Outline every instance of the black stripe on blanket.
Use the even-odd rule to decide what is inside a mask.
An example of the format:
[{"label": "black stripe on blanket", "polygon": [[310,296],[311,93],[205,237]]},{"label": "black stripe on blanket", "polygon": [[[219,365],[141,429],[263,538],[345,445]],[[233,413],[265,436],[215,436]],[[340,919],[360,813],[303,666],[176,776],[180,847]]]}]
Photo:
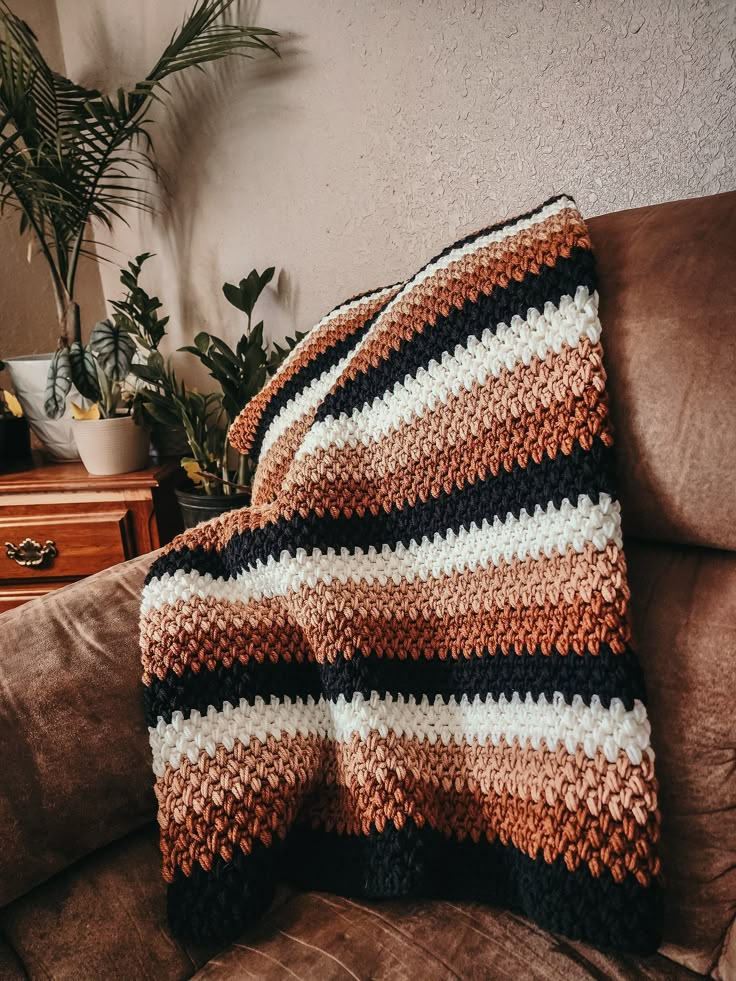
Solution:
[{"label": "black stripe on blanket", "polygon": [[571,872],[561,857],[548,864],[542,857],[530,858],[508,844],[451,840],[426,827],[420,829],[410,819],[400,831],[390,824],[380,833],[374,827],[368,835],[352,836],[301,827],[292,830],[285,842],[275,842],[268,850],[257,841],[248,856],[238,849],[229,861],[216,857],[207,871],[196,862],[189,877],[178,871],[168,890],[169,921],[175,934],[189,941],[227,943],[254,923],[270,905],[279,877],[301,888],[374,899],[438,898],[459,901],[480,901],[530,917],[544,929],[601,947],[645,955],[656,951],[662,932],[662,893],[657,883],[644,887],[630,874],[617,883],[607,869],[595,877],[584,864]]},{"label": "black stripe on blanket", "polygon": [[162,680],[155,677],[143,693],[147,725],[154,727],[160,717],[168,724],[175,710],[188,716],[194,709],[204,714],[211,705],[220,710],[226,701],[235,706],[243,699],[252,705],[255,699],[325,697],[335,702],[341,695],[349,700],[357,692],[369,699],[371,693],[426,697],[431,701],[438,695],[446,702],[452,697],[512,698],[514,693],[551,699],[559,691],[569,704],[577,694],[588,705],[596,695],[606,709],[616,697],[631,711],[635,700],[646,701],[644,681],[636,656],[629,650],[617,656],[604,644],[598,654],[560,654],[555,651],[545,656],[541,651],[503,654],[501,650],[461,659],[382,658],[365,651],[348,659],[339,654],[332,663],[269,661],[234,662],[228,667],[221,664],[212,669],[184,670],[181,676],[171,672]]},{"label": "black stripe on blanket", "polygon": [[509,324],[514,316],[525,318],[531,308],[542,310],[546,301],[558,305],[562,296],[575,294],[578,287],[586,286],[592,291],[595,286],[595,260],[590,249],[574,247],[569,258],[560,257],[553,267],[544,266],[537,272],[528,272],[521,281],[512,280],[507,287],[495,287],[490,294],[480,293],[475,302],[469,300],[460,308],[453,308],[447,316],[439,315],[431,330],[416,331],[409,340],[402,340],[397,350],[392,350],[387,358],[368,373],[360,373],[353,379],[346,377],[342,385],[324,399],[315,416],[317,421],[350,413],[380,397],[408,376],[414,377],[420,368],[427,368],[432,360],[439,361],[458,345],[465,346],[469,337],[480,337],[486,329],[495,333],[500,323]]},{"label": "black stripe on blanket", "polygon": [[284,551],[293,556],[301,548],[309,553],[318,547],[323,553],[329,548],[365,551],[372,546],[380,550],[386,545],[418,543],[426,536],[443,535],[497,518],[505,521],[509,515],[518,518],[522,510],[533,515],[536,506],[559,508],[564,500],[577,505],[579,496],[586,495],[596,502],[602,492],[615,497],[613,452],[597,437],[588,451],[577,442],[568,456],[561,449],[552,460],[546,454],[539,464],[530,459],[527,467],[514,466],[510,472],[502,468],[496,476],[441,493],[438,497],[386,512],[331,516],[330,512],[320,516],[313,513],[304,518],[297,513],[288,521],[284,518],[266,526],[233,535],[223,552],[224,561],[231,576],[270,558],[277,559]]},{"label": "black stripe on blanket", "polygon": [[406,546],[426,535],[444,534],[497,517],[505,520],[509,514],[517,519],[522,510],[532,514],[536,506],[559,508],[565,499],[576,505],[580,495],[587,495],[595,504],[601,493],[616,496],[613,451],[596,438],[588,451],[577,442],[568,456],[561,449],[553,459],[545,455],[540,463],[530,460],[526,468],[516,466],[509,472],[503,469],[494,477],[440,493],[437,498],[376,514],[352,515],[310,514],[305,517],[296,512],[289,520],[282,517],[272,524],[233,535],[221,554],[198,547],[177,549],[159,557],[152,565],[145,582],[179,571],[197,572],[227,579],[270,558],[277,559],[285,551],[294,556],[299,548],[309,552],[317,548],[324,552],[327,548],[355,550],[400,543]]}]

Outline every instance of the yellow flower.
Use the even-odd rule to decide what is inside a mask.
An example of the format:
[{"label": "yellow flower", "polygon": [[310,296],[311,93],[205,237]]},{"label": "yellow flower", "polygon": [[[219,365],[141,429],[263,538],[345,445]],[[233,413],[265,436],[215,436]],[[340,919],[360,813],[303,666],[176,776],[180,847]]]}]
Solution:
[{"label": "yellow flower", "polygon": [[194,458],[183,458],[181,461],[181,465],[190,480],[197,486],[203,484],[203,475],[199,464]]},{"label": "yellow flower", "polygon": [[3,398],[8,409],[14,417],[21,417],[23,414],[21,406],[17,398],[10,392],[3,390],[2,393]]},{"label": "yellow flower", "polygon": [[95,402],[90,408],[86,409],[82,408],[72,401],[70,405],[73,417],[76,420],[84,421],[100,419],[100,412],[99,405]]}]

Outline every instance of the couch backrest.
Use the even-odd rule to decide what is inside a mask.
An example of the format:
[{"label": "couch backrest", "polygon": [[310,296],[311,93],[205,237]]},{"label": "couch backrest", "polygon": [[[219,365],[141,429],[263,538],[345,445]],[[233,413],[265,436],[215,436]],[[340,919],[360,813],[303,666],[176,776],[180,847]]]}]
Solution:
[{"label": "couch backrest", "polygon": [[635,634],[648,685],[663,820],[662,845],[666,882],[665,953],[689,967],[721,978],[736,977],[736,929],[731,929],[736,905],[736,535],[736,192],[603,216],[588,222],[599,267],[604,350],[615,430]]},{"label": "couch backrest", "polygon": [[736,509],[728,481],[736,475],[736,433],[733,428],[736,409],[736,191],[602,216],[588,221],[599,270],[604,351],[617,443],[623,514],[629,534],[652,540],[736,550]]}]

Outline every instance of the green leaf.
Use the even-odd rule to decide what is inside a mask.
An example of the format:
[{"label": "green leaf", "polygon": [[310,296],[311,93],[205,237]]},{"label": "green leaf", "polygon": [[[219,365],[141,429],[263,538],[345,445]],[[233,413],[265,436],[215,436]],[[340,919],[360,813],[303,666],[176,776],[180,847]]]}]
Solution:
[{"label": "green leaf", "polygon": [[210,335],[206,332],[202,331],[197,334],[194,339],[194,344],[199,352],[206,354],[210,345]]},{"label": "green leaf", "polygon": [[44,408],[47,415],[53,419],[58,419],[63,415],[66,408],[66,398],[72,386],[72,371],[69,350],[65,347],[59,347],[53,355],[49,369],[45,391]]},{"label": "green leaf", "polygon": [[97,403],[100,399],[100,393],[97,378],[97,371],[94,356],[88,347],[83,347],[79,341],[75,341],[70,345],[69,352],[73,383],[83,397]]},{"label": "green leaf", "polygon": [[216,377],[216,366],[212,358],[207,355],[202,354],[198,349],[192,346],[184,346],[177,351],[190,353],[197,357],[200,362],[210,371],[212,377]]},{"label": "green leaf", "polygon": [[[264,325],[262,320],[251,330],[250,334],[249,341],[252,346],[256,346],[263,349],[263,333]],[[265,356],[265,349],[264,354]]]},{"label": "green leaf", "polygon": [[[213,336],[210,338],[212,347],[224,357],[237,371],[239,362],[235,354],[226,342],[219,338]],[[214,352],[210,352],[212,356]]]},{"label": "green leaf", "polygon": [[168,405],[159,405],[148,399],[142,399],[143,412],[154,421],[164,426],[173,426],[181,424],[181,419],[179,413],[175,411]]},{"label": "green leaf", "polygon": [[245,300],[242,294],[241,289],[233,284],[225,283],[222,288],[223,292],[227,300],[235,307],[243,312],[247,312],[245,305]]},{"label": "green leaf", "polygon": [[223,404],[228,417],[230,419],[235,419],[243,407],[239,401],[228,396],[223,400]]},{"label": "green leaf", "polygon": [[236,353],[240,359],[243,357],[249,345],[249,335],[246,333],[241,336],[237,343],[236,348]]},{"label": "green leaf", "polygon": [[95,358],[95,364],[97,372],[97,381],[100,392],[100,402],[101,416],[108,417],[114,413],[116,405],[115,391],[112,383],[99,361]]},{"label": "green leaf", "polygon": [[257,394],[263,387],[267,378],[267,373],[266,366],[262,365],[254,372],[253,381],[253,395]]},{"label": "green leaf", "polygon": [[266,353],[262,346],[251,346],[245,354],[242,360],[242,374],[246,379],[252,373],[257,371],[266,361]]},{"label": "green leaf", "polygon": [[160,379],[160,372],[157,370],[147,365],[141,364],[131,364],[129,371],[133,376],[143,381],[156,384]]},{"label": "green leaf", "polygon": [[260,292],[262,292],[266,285],[272,281],[275,271],[275,267],[272,266],[267,268],[260,276]]},{"label": "green leaf", "polygon": [[237,364],[234,366],[226,357],[215,351],[210,355],[213,365],[212,376],[223,388],[229,384],[237,385],[240,375]]},{"label": "green leaf", "polygon": [[250,316],[254,308],[261,291],[260,280],[260,276],[254,268],[243,281],[242,279],[240,283],[241,292],[245,301],[245,312]]},{"label": "green leaf", "polygon": [[89,345],[105,375],[112,381],[122,381],[128,373],[136,349],[135,344],[131,337],[108,319],[97,323],[90,334]]},{"label": "green leaf", "polygon": [[230,303],[250,317],[257,302],[263,290],[272,279],[275,271],[275,267],[268,267],[262,274],[253,268],[246,278],[242,279],[237,287],[233,284],[225,283],[222,288],[225,296]]},{"label": "green leaf", "polygon": [[147,361],[149,368],[161,375],[162,375],[165,369],[165,364],[164,359],[160,352],[153,350],[148,357]]}]

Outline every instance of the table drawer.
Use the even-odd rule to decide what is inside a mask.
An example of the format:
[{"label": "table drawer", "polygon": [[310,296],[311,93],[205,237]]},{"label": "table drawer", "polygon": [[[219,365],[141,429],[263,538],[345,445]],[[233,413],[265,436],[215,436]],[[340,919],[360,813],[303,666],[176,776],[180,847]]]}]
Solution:
[{"label": "table drawer", "polygon": [[36,581],[87,576],[131,557],[130,515],[128,509],[114,506],[109,509],[80,513],[76,511],[48,511],[43,508],[29,508],[25,514],[0,515],[0,581]]}]

